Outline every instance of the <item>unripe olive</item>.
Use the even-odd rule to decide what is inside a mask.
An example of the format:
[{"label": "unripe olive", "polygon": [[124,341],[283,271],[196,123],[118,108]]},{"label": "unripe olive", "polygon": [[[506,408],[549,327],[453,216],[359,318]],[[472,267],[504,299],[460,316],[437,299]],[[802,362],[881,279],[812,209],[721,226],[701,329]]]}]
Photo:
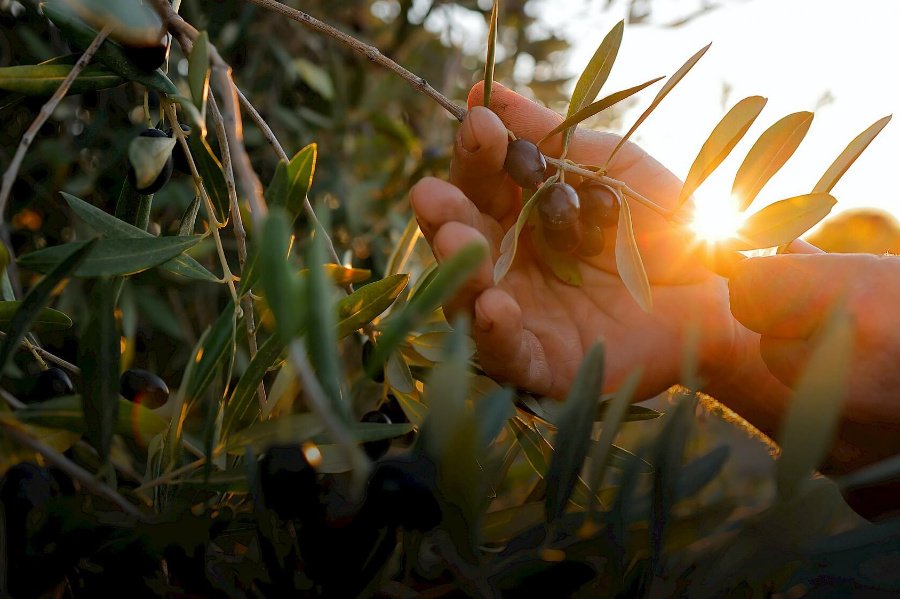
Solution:
[{"label": "unripe olive", "polygon": [[[385,455],[391,447],[392,439],[383,439],[376,441],[370,441],[363,444],[363,449],[370,459],[377,460]],[[361,422],[367,423],[392,424],[391,420],[384,412],[378,411],[369,411],[361,418]]]},{"label": "unripe olive", "polygon": [[[184,174],[191,174],[189,163],[179,140],[176,144],[173,150],[172,155],[174,169]],[[183,132],[186,140],[190,138],[192,131],[191,127],[183,123],[179,124]],[[169,128],[166,133],[168,137],[173,137],[174,133],[173,129]]]},{"label": "unripe olive", "polygon": [[579,198],[575,191],[570,185],[563,183],[556,183],[551,185],[539,199],[537,208],[541,223],[545,230],[550,229],[558,230],[565,229],[570,229],[576,226],[579,220]]},{"label": "unripe olive", "polygon": [[169,396],[169,390],[165,382],[154,373],[143,369],[129,369],[120,376],[120,394],[128,400],[148,408],[155,409],[165,404]]},{"label": "unripe olive", "polygon": [[[136,174],[131,164],[129,163],[127,175],[129,181],[136,191],[144,195],[152,195],[164,187],[171,177],[174,165],[172,156],[170,155],[163,168],[152,183],[146,187],[142,188],[136,187]],[[151,128],[143,131],[138,135],[142,137],[167,137],[166,133],[159,129]]]},{"label": "unripe olive", "polygon": [[582,227],[580,243],[576,249],[576,253],[580,256],[585,257],[591,257],[599,254],[604,250],[605,236],[602,228],[596,225],[586,225]]},{"label": "unripe olive", "polygon": [[601,227],[613,227],[618,223],[619,207],[618,198],[613,190],[607,186],[593,180],[585,180],[579,186],[577,191],[581,204],[581,214],[582,222],[585,226],[594,225]]},{"label": "unripe olive", "polygon": [[545,158],[536,145],[529,141],[520,139],[509,142],[504,166],[506,171],[516,184],[524,188],[537,188],[544,180],[547,166]]},{"label": "unripe olive", "polygon": [[570,227],[558,228],[543,227],[543,231],[544,240],[550,248],[558,252],[568,253],[574,251],[579,245],[581,241],[581,228],[577,222]]}]

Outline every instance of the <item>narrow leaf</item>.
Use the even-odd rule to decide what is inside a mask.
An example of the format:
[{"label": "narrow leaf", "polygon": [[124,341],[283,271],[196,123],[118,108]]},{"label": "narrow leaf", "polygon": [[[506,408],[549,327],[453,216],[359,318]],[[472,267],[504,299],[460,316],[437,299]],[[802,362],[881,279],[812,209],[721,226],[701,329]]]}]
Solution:
[{"label": "narrow leaf", "polygon": [[186,387],[185,396],[188,401],[199,399],[211,383],[218,368],[224,365],[233,358],[235,348],[236,316],[234,305],[229,302],[212,325],[199,349],[192,354],[191,358],[195,363],[191,376],[182,384]]},{"label": "narrow leaf", "polygon": [[[60,192],[72,210],[87,224],[96,232],[109,239],[148,238],[154,237],[151,233],[130,224],[72,195]],[[159,268],[190,279],[212,282],[218,282],[218,278],[212,273],[201,265],[193,258],[187,255],[181,255],[159,265]],[[191,231],[187,231],[184,236],[191,237]]]},{"label": "narrow leaf", "polygon": [[764,107],[767,100],[760,96],[750,96],[742,100],[732,107],[728,112],[719,122],[708,137],[694,161],[685,180],[678,201],[679,205],[686,201],[702,183],[721,163],[743,137]]},{"label": "narrow leaf", "polygon": [[276,362],[285,349],[285,345],[280,340],[277,335],[272,335],[260,346],[235,386],[225,407],[223,420],[222,433],[224,438],[232,431],[239,430],[258,420],[260,412],[260,406],[256,399],[256,392],[266,373]]},{"label": "narrow leaf", "polygon": [[203,113],[207,99],[210,67],[208,32],[202,31],[195,40],[190,55],[188,65],[188,82],[194,106]]},{"label": "narrow leaf", "polygon": [[582,108],[568,117],[542,138],[538,145],[557,134],[571,127],[576,126],[585,120],[622,101],[660,80],[665,77],[658,77],[630,88],[613,93]]},{"label": "narrow leaf", "polygon": [[491,98],[494,74],[495,60],[495,53],[496,47],[500,0],[494,0],[490,16],[487,44],[487,51],[485,63],[483,95],[483,106],[489,107]]},{"label": "narrow leaf", "polygon": [[493,275],[495,284],[499,283],[506,275],[511,267],[515,257],[518,245],[518,239],[522,230],[525,226],[532,211],[541,197],[552,183],[556,182],[557,176],[549,177],[522,207],[514,226],[508,230],[501,241],[500,250],[500,255],[494,267]]},{"label": "narrow leaf", "polygon": [[632,400],[638,384],[643,373],[639,366],[636,370],[632,371],[617,391],[615,396],[610,402],[604,417],[602,432],[591,453],[591,464],[588,476],[588,484],[593,494],[600,490],[606,468],[610,460],[614,445],[615,438],[623,421],[626,411]]},{"label": "narrow leaf", "polygon": [[290,214],[296,219],[302,211],[314,177],[317,158],[317,145],[313,143],[303,148],[293,156],[287,166],[287,193],[285,206]]},{"label": "narrow leaf", "polygon": [[[64,79],[70,74],[74,66],[61,64],[41,64],[37,65],[23,65],[0,68],[0,89],[11,92],[34,96],[49,96],[55,93]],[[125,79],[113,72],[103,65],[88,65],[76,78],[67,92],[70,95],[116,87],[125,83]]]},{"label": "narrow leaf", "polygon": [[784,117],[770,127],[761,135],[748,153],[736,174],[732,189],[732,197],[737,199],[738,209],[742,212],[748,208],[763,187],[794,153],[810,128],[814,116],[812,112],[797,112]]},{"label": "narrow leaf", "polygon": [[[75,395],[50,399],[36,404],[28,404],[22,409],[15,412],[16,418],[27,424],[44,427],[61,429],[82,434],[87,431],[81,396]],[[166,429],[167,421],[151,410],[139,404],[118,397],[117,418],[113,429],[114,433],[137,441],[141,444],[145,444],[154,436]]]},{"label": "narrow leaf", "polygon": [[797,381],[779,437],[782,453],[776,464],[776,481],[779,494],[783,497],[792,495],[820,464],[834,440],[844,400],[848,390],[849,374],[853,345],[853,331],[848,315],[840,308],[834,310],[823,327],[804,370]]},{"label": "narrow leaf", "polygon": [[[66,330],[72,326],[72,321],[70,317],[64,313],[54,309],[48,308],[43,308],[34,315],[29,328],[36,333]],[[0,329],[6,330],[12,322],[15,315],[24,303],[21,301],[0,301]]]},{"label": "narrow leaf", "polygon": [[632,126],[616,145],[606,162],[606,166],[610,164],[617,153],[639,127],[668,94],[684,77],[702,57],[712,44],[708,44],[688,59],[665,83],[647,109],[643,112]]},{"label": "narrow leaf", "polygon": [[652,298],[650,286],[634,234],[629,204],[626,198],[620,198],[620,207],[615,250],[617,270],[624,285],[641,308],[648,313],[652,311]]},{"label": "narrow leaf", "polygon": [[302,284],[299,277],[291,268],[288,260],[291,234],[290,219],[283,209],[273,208],[261,227],[262,234],[257,239],[257,250],[260,256],[259,261],[260,279],[267,303],[273,314],[277,325],[277,333],[286,345],[302,327],[304,315],[296,309],[302,302]]},{"label": "narrow leaf", "polygon": [[511,389],[501,388],[481,399],[475,404],[474,421],[478,423],[479,431],[479,437],[480,453],[484,453],[493,440],[498,436],[507,422],[515,416],[515,409],[512,401],[513,393]]},{"label": "narrow leaf", "polygon": [[848,145],[829,167],[813,188],[813,192],[825,193],[830,192],[844,174],[892,118],[890,114],[875,122],[851,141]]},{"label": "narrow leaf", "polygon": [[747,218],[734,239],[723,242],[723,246],[737,251],[774,247],[788,243],[796,239],[823,219],[831,210],[836,203],[835,199],[827,193],[812,193],[779,201],[769,205]]},{"label": "narrow leaf", "polygon": [[[202,236],[179,237],[151,237],[145,238],[103,239],[96,241],[91,247],[86,258],[73,274],[79,277],[123,276],[135,274],[166,262],[188,250],[199,242]],[[88,242],[73,242],[46,248],[29,253],[19,259],[19,265],[35,272],[46,273],[50,271],[75,249],[84,247]]]},{"label": "narrow leaf", "polygon": [[601,396],[604,366],[604,352],[602,344],[596,344],[587,353],[580,367],[560,415],[555,450],[549,465],[546,478],[548,483],[546,499],[547,521],[552,522],[562,514],[574,488],[589,447],[594,415]]},{"label": "narrow leaf", "polygon": [[391,306],[395,299],[407,285],[409,278],[409,274],[396,274],[357,289],[351,294],[338,301],[336,305],[338,338],[342,339],[371,322]]},{"label": "narrow leaf", "polygon": [[230,209],[229,198],[225,181],[223,167],[206,140],[202,135],[191,135],[188,141],[192,157],[194,161],[199,174],[202,178],[204,187],[211,199],[216,212],[216,218],[220,221],[227,219]]},{"label": "narrow leaf", "polygon": [[86,425],[86,438],[97,451],[102,461],[106,462],[119,409],[119,380],[120,338],[115,319],[115,284],[113,279],[103,278],[96,282],[91,294],[91,310],[88,322],[79,344],[79,364],[82,370],[83,392],[83,409]]},{"label": "narrow leaf", "polygon": [[69,250],[54,268],[50,269],[46,276],[30,290],[6,328],[6,335],[0,342],[0,372],[4,372],[7,362],[24,336],[30,330],[33,320],[39,315],[51,298],[53,291],[60,282],[71,274],[82,262],[97,242],[91,241],[79,247],[69,248]]}]

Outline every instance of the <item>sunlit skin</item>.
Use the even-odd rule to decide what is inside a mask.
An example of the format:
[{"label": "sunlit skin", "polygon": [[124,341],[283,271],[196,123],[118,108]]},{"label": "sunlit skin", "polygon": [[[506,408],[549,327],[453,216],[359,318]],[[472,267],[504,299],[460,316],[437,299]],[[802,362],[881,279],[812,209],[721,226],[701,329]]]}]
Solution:
[{"label": "sunlit skin", "polygon": [[[874,366],[900,362],[900,339],[894,343],[892,331],[900,330],[900,312],[893,303],[897,294],[881,295],[879,277],[889,276],[900,294],[900,259],[874,259],[870,256],[847,257],[833,273],[833,255],[760,257],[741,262],[731,280],[731,306],[727,281],[704,268],[694,253],[697,235],[671,223],[645,207],[633,203],[634,226],[652,287],[654,312],[643,313],[615,275],[612,230],[603,255],[580,264],[584,284],[578,288],[561,283],[532,252],[525,234],[513,265],[503,282],[493,285],[492,270],[503,234],[514,222],[521,205],[521,190],[509,181],[503,169],[508,128],[518,137],[536,141],[562,120],[560,116],[496,84],[490,111],[480,107],[482,96],[480,83],[469,93],[470,112],[456,137],[450,182],[429,178],[416,183],[409,196],[421,228],[439,261],[471,243],[487,245],[491,255],[445,309],[450,317],[459,312],[473,315],[472,333],[484,371],[527,389],[559,398],[566,394],[587,348],[601,338],[607,346],[605,390],[614,390],[633,368],[640,366],[644,372],[637,396],[645,399],[677,383],[688,332],[700,326],[702,340],[698,352],[701,378],[710,383],[705,389],[768,434],[775,435],[790,396],[790,385],[808,353],[809,338],[836,297],[850,295],[857,326],[857,350],[850,368],[854,382],[828,469],[832,472],[848,471],[899,450],[893,389],[900,385]],[[610,165],[609,174],[665,208],[674,207],[682,182],[634,144],[626,144]],[[618,139],[615,135],[579,130],[574,136],[567,155],[576,162],[602,164]],[[562,148],[558,137],[541,146],[546,155],[558,156]],[[783,330],[803,313],[806,330]],[[817,249],[798,243],[795,251],[813,252]]]}]

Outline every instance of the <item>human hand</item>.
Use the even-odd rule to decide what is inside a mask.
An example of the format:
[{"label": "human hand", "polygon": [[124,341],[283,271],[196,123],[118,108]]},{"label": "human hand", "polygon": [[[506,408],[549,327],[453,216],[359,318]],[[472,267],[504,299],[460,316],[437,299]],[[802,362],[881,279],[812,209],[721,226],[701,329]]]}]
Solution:
[{"label": "human hand", "polygon": [[836,472],[849,471],[900,451],[897,433],[900,422],[900,311],[896,299],[900,294],[900,258],[859,254],[793,254],[749,259],[736,266],[729,284],[733,314],[745,326],[759,334],[760,354],[769,371],[787,386],[792,386],[803,369],[814,346],[813,340],[834,307],[841,302],[851,320],[854,337],[848,390],[839,437],[825,471]]},{"label": "human hand", "polygon": [[[472,331],[482,368],[490,374],[537,393],[558,397],[566,395],[587,348],[602,338],[607,345],[606,389],[615,389],[634,367],[643,366],[643,377],[637,395],[648,398],[677,382],[689,328],[700,327],[699,359],[702,375],[712,376],[729,358],[734,340],[734,321],[728,309],[725,281],[697,264],[685,233],[658,214],[636,203],[632,209],[635,232],[652,288],[654,311],[646,314],[630,296],[615,272],[615,230],[609,230],[602,255],[579,262],[584,285],[578,288],[560,282],[535,254],[524,232],[514,263],[505,278],[495,286],[492,273],[503,235],[514,223],[522,205],[521,189],[510,180],[503,167],[508,140],[507,127],[518,137],[537,142],[563,118],[495,83],[490,110],[481,107],[483,85],[477,84],[469,94],[470,111],[457,134],[449,183],[433,178],[423,179],[411,190],[411,202],[420,226],[438,260],[445,260],[470,243],[485,244],[491,255],[444,309],[450,317],[461,311],[475,316]],[[665,208],[674,208],[682,183],[669,171],[633,143],[624,145],[610,165],[608,174]],[[603,164],[620,138],[611,134],[579,130],[572,137],[567,156],[578,163]],[[541,146],[546,155],[559,156],[563,147],[559,134]]]}]

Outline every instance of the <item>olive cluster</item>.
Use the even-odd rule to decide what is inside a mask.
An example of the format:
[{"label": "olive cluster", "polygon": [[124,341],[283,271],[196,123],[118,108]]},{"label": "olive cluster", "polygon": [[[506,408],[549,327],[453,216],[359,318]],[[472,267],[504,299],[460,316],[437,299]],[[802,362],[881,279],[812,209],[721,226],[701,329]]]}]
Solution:
[{"label": "olive cluster", "polygon": [[[584,179],[577,187],[561,182],[551,183],[544,191],[538,201],[536,208],[543,238],[551,249],[565,253],[574,253],[583,257],[596,256],[603,251],[605,240],[604,230],[615,226],[618,220],[619,204],[615,192],[609,187],[591,179]],[[547,166],[546,159],[535,144],[526,140],[518,139],[509,143],[506,156],[505,169],[512,180],[521,187],[529,189],[537,188],[545,181]]]}]

